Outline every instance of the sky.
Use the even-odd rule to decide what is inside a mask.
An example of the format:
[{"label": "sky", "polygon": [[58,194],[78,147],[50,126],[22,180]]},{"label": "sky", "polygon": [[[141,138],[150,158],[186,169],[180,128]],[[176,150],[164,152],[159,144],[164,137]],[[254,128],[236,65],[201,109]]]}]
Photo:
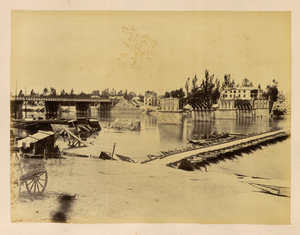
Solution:
[{"label": "sky", "polygon": [[241,84],[244,78],[249,79],[256,88],[260,84],[263,89],[275,79],[279,85],[278,89],[286,93],[290,93],[291,79],[291,12],[233,12],[187,11],[183,12],[149,11],[20,11],[14,10],[11,14],[11,91],[13,95],[21,89],[28,94],[33,88],[35,92],[41,93],[46,88],[54,87],[59,94],[63,89],[69,93],[73,87],[76,94],[83,92],[90,93],[95,90],[102,90],[106,88],[133,91],[137,94],[143,94],[148,90],[153,90],[160,94],[173,90],[181,88],[185,89],[185,83],[189,76],[191,80],[197,74],[199,86],[204,76],[206,69],[222,82],[225,74],[230,74],[237,84]]}]

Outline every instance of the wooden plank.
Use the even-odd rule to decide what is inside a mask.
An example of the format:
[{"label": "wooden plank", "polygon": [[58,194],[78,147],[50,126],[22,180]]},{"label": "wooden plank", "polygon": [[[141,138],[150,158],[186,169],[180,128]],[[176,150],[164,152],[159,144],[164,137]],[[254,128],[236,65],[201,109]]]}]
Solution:
[{"label": "wooden plank", "polygon": [[[83,145],[86,146],[90,146],[85,143],[78,137],[74,134],[66,127],[62,125],[59,128],[60,128],[65,132],[67,133],[69,139],[72,139],[76,141],[75,146],[78,144],[79,147],[81,143]],[[58,128],[56,125],[55,127],[52,128],[56,128],[54,129],[58,130]]]}]

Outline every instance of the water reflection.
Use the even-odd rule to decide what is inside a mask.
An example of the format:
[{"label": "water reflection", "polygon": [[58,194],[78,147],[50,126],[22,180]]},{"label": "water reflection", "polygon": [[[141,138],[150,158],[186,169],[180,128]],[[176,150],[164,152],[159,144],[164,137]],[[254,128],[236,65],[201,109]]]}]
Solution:
[{"label": "water reflection", "polygon": [[[95,118],[99,120],[102,130],[91,135],[86,134],[81,136],[84,140],[100,145],[103,150],[110,151],[114,142],[118,143],[117,150],[122,152],[122,154],[135,158],[147,158],[147,154],[155,154],[161,151],[169,150],[183,147],[189,145],[187,139],[195,135],[214,132],[221,133],[221,132],[240,133],[244,134],[262,131],[266,131],[274,129],[283,129],[290,126],[290,120],[287,118],[283,119],[261,118],[246,118],[233,120],[217,119],[212,122],[194,121],[188,116],[184,116],[184,120],[182,125],[158,124],[157,115],[144,114],[136,112],[127,113],[121,112],[99,112],[97,108],[92,108],[91,113],[91,118]],[[127,130],[117,131],[104,128],[116,119],[140,120],[141,126],[141,131],[133,131]],[[76,114],[71,106],[70,112],[64,112],[61,117],[67,119],[72,119],[76,118]],[[20,133],[16,135],[22,137],[35,133],[23,130],[14,130]],[[42,113],[32,112],[27,114],[37,118]]]}]

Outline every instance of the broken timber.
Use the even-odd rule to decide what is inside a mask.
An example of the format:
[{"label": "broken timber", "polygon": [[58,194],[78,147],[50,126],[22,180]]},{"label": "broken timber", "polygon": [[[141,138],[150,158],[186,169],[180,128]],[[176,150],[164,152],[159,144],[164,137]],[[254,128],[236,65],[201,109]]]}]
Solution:
[{"label": "broken timber", "polygon": [[51,125],[55,133],[57,133],[63,135],[63,134],[67,135],[69,141],[69,145],[76,147],[79,147],[81,143],[84,146],[90,146],[88,145],[82,141],[82,140],[69,130],[67,126],[52,124]]},{"label": "broken timber", "polygon": [[211,163],[216,163],[227,158],[237,158],[233,155],[239,155],[243,152],[251,152],[251,148],[255,149],[257,148],[261,148],[260,146],[272,141],[276,142],[277,140],[286,139],[289,135],[290,130],[277,130],[279,131],[274,131],[238,139],[229,142],[223,143],[217,143],[213,145],[187,151],[183,152],[176,153],[158,158],[148,161],[148,164],[154,164],[165,165],[176,168],[188,170],[200,169],[200,167],[205,167]]}]

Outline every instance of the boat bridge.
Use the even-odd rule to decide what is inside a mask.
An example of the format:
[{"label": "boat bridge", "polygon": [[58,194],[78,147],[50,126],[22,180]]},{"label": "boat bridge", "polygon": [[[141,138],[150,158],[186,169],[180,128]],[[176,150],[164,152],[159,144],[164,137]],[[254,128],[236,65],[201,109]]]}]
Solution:
[{"label": "boat bridge", "polygon": [[[208,146],[195,146],[191,147],[188,151],[184,151],[174,152],[169,154],[165,156],[157,157],[142,163],[152,164],[165,165],[179,168],[182,161],[189,161],[189,164],[191,164],[196,168],[201,166],[205,167],[205,163],[209,159],[216,161],[215,159],[223,156],[229,153],[234,154],[235,151],[242,151],[247,148],[249,148],[263,144],[267,141],[273,141],[277,139],[289,137],[290,130],[276,130],[278,131],[264,132],[266,133],[255,134],[241,138],[236,139],[231,141],[217,142]],[[193,166],[189,166],[192,168]]]},{"label": "boat bridge", "polygon": [[89,116],[91,111],[91,105],[98,106],[100,111],[109,111],[116,103],[116,101],[111,99],[105,98],[82,98],[78,97],[74,98],[70,97],[65,97],[43,96],[10,96],[11,107],[11,111],[15,116],[15,118],[22,118],[22,106],[24,102],[34,101],[35,102],[45,102],[45,111],[47,116],[60,117],[61,115],[61,107],[62,103],[75,104],[76,108],[76,112],[80,115],[85,116]]}]

